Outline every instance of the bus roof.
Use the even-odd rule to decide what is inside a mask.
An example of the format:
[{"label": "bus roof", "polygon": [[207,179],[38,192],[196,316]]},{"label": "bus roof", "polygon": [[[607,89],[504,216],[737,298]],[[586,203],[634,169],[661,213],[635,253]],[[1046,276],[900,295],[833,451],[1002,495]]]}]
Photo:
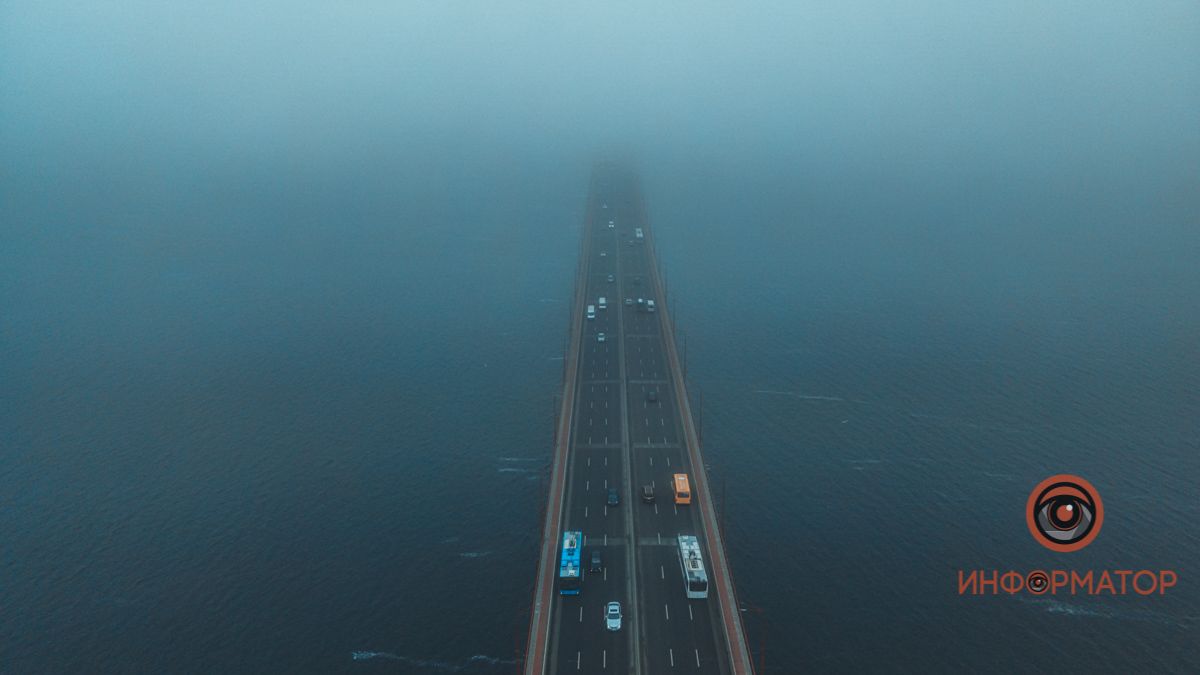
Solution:
[{"label": "bus roof", "polygon": [[689,581],[707,581],[707,577],[703,562],[700,546],[697,537],[688,535],[678,535],[678,542],[684,570]]}]

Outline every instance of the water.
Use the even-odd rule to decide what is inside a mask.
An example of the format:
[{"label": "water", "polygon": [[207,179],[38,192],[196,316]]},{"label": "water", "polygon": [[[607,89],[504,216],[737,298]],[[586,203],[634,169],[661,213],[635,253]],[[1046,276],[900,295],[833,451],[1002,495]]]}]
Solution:
[{"label": "water", "polygon": [[[3,545],[3,672],[512,672],[525,638],[569,290],[587,173],[534,166],[528,183],[482,169],[408,191],[361,171],[353,201],[302,176],[293,179],[311,188],[196,204],[191,189],[151,193],[118,184],[113,207],[47,205],[33,192],[13,191],[3,259]],[[891,227],[850,217],[819,223],[788,199],[752,207],[736,178],[684,181],[648,167],[651,201],[695,386],[703,390],[706,457],[725,496],[732,559],[753,648],[770,672],[1026,670],[1195,671],[1199,605],[1191,575],[1197,561],[1197,320],[1193,233],[1167,225],[1125,231],[1112,226],[1083,255],[1031,230],[1033,253],[989,262],[997,246],[1018,246],[1003,232],[962,233],[952,221],[935,222],[906,249],[870,239]],[[1060,567],[1067,562],[1082,568],[1175,568],[1182,581],[1166,598],[968,598],[955,595],[955,569]],[[1031,485],[1057,470],[1082,474],[1098,486],[1109,512],[1102,534],[1090,548],[1064,559],[1039,549],[1026,532],[1020,511]],[[486,187],[446,203],[453,182]],[[934,268],[922,246],[936,241],[944,264]],[[212,177],[190,174],[180,184],[203,184]],[[1124,270],[1092,264],[1107,255]]]}]

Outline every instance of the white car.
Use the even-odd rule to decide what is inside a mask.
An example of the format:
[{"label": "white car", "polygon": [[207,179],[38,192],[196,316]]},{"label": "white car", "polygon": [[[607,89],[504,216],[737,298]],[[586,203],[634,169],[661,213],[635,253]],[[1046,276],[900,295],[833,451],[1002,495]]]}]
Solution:
[{"label": "white car", "polygon": [[605,257],[607,256],[607,252],[605,251],[601,251],[600,254],[601,257]]},{"label": "white car", "polygon": [[609,220],[611,221],[608,221],[608,228],[612,229],[615,228],[615,225],[613,220]]},{"label": "white car", "polygon": [[620,603],[615,601],[607,604],[605,613],[606,627],[608,631],[619,631],[621,627],[621,623],[622,617]]},{"label": "white car", "polygon": [[601,332],[597,334],[597,341],[601,343],[605,342],[606,341],[606,337],[605,333]]}]

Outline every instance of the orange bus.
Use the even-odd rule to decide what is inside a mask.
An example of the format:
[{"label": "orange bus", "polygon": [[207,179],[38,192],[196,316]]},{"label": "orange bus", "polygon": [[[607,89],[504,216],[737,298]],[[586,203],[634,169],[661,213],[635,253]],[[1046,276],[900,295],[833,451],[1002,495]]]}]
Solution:
[{"label": "orange bus", "polygon": [[691,504],[691,498],[690,487],[687,474],[674,474],[674,488],[675,496],[674,498],[675,504]]}]

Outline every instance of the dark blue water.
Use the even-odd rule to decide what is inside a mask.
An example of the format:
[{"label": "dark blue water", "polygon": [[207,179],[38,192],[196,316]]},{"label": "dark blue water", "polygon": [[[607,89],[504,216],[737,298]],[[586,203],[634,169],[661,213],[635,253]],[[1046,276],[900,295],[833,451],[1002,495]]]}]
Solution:
[{"label": "dark blue water", "polygon": [[[154,175],[71,171],[7,177],[0,257],[0,570],[0,672],[511,672],[525,638],[568,299],[588,166],[498,154],[489,158],[453,157],[442,165],[178,167]],[[646,166],[650,207],[687,347],[693,386],[703,391],[705,453],[724,496],[732,559],[753,648],[768,672],[829,671],[1099,670],[1196,672],[1200,616],[1197,482],[1200,478],[1200,314],[1196,210],[1169,211],[1116,195],[1125,208],[1043,195],[1036,206],[928,204],[897,209],[884,185],[847,182],[841,193],[762,166],[698,167]],[[957,597],[955,569],[1062,567],[1174,569],[1181,583],[1165,597],[1028,599]],[[1087,550],[1064,558],[1039,548],[1026,532],[1021,509],[1032,485],[1056,471],[1082,474],[1101,490],[1108,513],[1102,534]]]}]

